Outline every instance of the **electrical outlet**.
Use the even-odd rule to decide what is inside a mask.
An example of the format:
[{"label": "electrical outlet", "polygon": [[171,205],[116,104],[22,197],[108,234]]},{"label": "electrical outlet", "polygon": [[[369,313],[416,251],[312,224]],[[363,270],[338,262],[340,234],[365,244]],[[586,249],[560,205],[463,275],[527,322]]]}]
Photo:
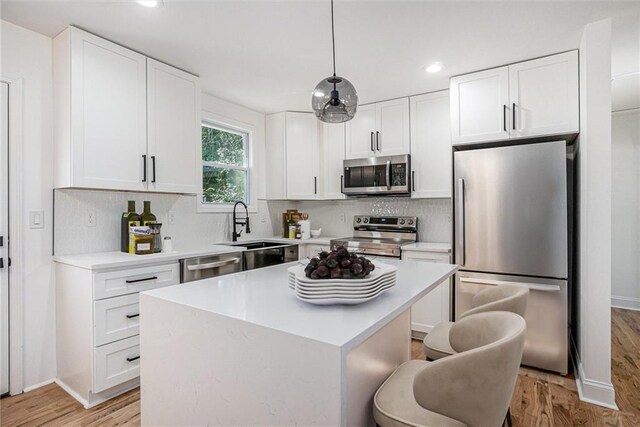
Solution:
[{"label": "electrical outlet", "polygon": [[97,224],[97,219],[96,212],[94,211],[88,211],[86,218],[86,226],[89,227],[95,227]]},{"label": "electrical outlet", "polygon": [[167,215],[167,220],[168,224],[172,225],[175,224],[175,212],[173,211],[169,211]]},{"label": "electrical outlet", "polygon": [[340,213],[340,222],[345,223],[346,221],[346,214],[344,213]]},{"label": "electrical outlet", "polygon": [[266,214],[264,211],[260,213],[260,221],[261,223],[265,223],[266,221]]}]

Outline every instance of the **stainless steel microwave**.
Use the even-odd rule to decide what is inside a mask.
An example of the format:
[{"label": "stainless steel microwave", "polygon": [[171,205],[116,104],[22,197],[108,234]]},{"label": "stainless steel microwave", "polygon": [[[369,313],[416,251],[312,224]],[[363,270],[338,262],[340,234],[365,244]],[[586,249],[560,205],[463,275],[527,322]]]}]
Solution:
[{"label": "stainless steel microwave", "polygon": [[349,159],[343,161],[343,174],[342,191],[345,195],[352,196],[385,195],[410,195],[411,189],[411,174],[410,155],[401,155],[397,156],[386,156],[357,159]]}]

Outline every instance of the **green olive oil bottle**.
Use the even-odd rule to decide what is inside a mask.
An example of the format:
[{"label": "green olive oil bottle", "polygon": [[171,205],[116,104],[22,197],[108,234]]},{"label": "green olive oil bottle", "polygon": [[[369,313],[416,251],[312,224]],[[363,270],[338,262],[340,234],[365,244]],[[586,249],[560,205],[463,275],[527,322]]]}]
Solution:
[{"label": "green olive oil bottle", "polygon": [[156,223],[156,217],[151,211],[150,205],[150,201],[144,201],[144,209],[142,214],[141,215],[141,225],[143,226],[147,226],[151,223]]},{"label": "green olive oil bottle", "polygon": [[127,212],[124,212],[121,221],[121,251],[126,253],[130,252],[129,245],[129,231],[131,226],[140,226],[140,216],[135,211],[135,201],[130,200],[128,203],[128,208]]}]

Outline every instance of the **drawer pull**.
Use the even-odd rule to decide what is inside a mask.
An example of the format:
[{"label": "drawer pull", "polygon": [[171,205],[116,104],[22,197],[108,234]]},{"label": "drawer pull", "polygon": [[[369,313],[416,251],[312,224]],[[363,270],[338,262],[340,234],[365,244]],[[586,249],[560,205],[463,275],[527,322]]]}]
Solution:
[{"label": "drawer pull", "polygon": [[132,362],[141,358],[140,357],[139,355],[134,357],[129,358],[129,357],[125,359],[129,362]]},{"label": "drawer pull", "polygon": [[125,316],[129,319],[137,317],[138,317],[141,315],[138,313],[134,314],[129,314]]},{"label": "drawer pull", "polygon": [[136,283],[146,281],[155,280],[159,278],[156,276],[152,276],[154,277],[142,278],[143,279],[126,280],[126,283],[130,284],[132,283]]}]

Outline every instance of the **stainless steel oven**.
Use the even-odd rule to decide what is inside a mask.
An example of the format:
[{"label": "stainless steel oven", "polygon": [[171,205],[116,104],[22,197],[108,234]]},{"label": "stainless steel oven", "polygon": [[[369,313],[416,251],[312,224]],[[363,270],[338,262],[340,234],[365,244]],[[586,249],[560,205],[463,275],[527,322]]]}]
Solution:
[{"label": "stainless steel oven", "polygon": [[411,174],[410,155],[401,155],[397,156],[385,156],[360,159],[349,159],[343,161],[343,176],[342,191],[345,195],[354,196],[381,195],[410,195],[411,189]]}]

